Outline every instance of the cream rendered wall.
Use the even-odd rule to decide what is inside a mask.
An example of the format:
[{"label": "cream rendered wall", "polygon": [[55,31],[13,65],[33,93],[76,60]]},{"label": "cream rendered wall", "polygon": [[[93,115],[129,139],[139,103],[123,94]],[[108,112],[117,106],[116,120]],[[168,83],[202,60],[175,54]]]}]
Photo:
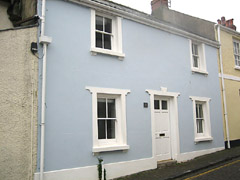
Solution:
[{"label": "cream rendered wall", "polygon": [[222,50],[223,66],[223,70],[224,74],[226,74],[240,77],[240,70],[238,70],[234,69],[235,65],[234,55],[233,48],[233,40],[234,38],[239,40],[240,42],[240,36],[238,37],[234,36],[231,34],[227,32],[223,31],[221,31],[221,40]]},{"label": "cream rendered wall", "polygon": [[38,69],[38,58],[31,54],[30,48],[31,42],[37,42],[37,27],[32,28],[6,31],[0,32],[0,109],[0,180],[31,180],[36,168],[37,138],[37,103]]},{"label": "cream rendered wall", "polygon": [[0,30],[5,29],[12,28],[13,26],[11,22],[8,17],[7,10],[9,3],[3,2],[0,1]]},{"label": "cream rendered wall", "polygon": [[229,130],[230,140],[239,140],[240,138],[240,97],[239,92],[240,86],[240,82],[229,80],[225,80],[226,95],[227,101],[227,107],[229,123]]},{"label": "cream rendered wall", "polygon": [[[229,130],[230,141],[235,140],[240,140],[240,109],[239,111],[240,103],[240,96],[239,92],[240,88],[240,81],[232,80],[231,80],[224,78],[225,86],[226,97],[227,107]],[[237,36],[221,29],[221,39],[222,53],[223,67],[223,71],[224,75],[230,75],[240,79],[240,70],[235,69],[235,62],[233,48],[233,39],[237,39],[240,40],[240,36]],[[226,139],[226,135],[225,118],[224,120],[224,129],[225,141]],[[221,83],[221,79],[220,77],[220,81]],[[224,118],[224,113],[223,116]]]}]

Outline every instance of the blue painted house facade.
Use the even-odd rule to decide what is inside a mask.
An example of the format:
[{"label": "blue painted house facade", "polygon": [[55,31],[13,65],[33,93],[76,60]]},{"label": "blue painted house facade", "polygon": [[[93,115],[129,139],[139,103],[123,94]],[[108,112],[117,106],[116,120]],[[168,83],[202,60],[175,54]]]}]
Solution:
[{"label": "blue painted house facade", "polygon": [[[103,158],[108,180],[142,171],[156,168],[158,161],[173,159],[179,162],[188,160],[198,156],[224,149],[220,87],[218,77],[217,52],[219,45],[216,41],[165,23],[157,18],[114,3],[97,0],[80,0],[54,1],[48,0],[46,6],[45,35],[51,37],[52,41],[47,47],[47,53],[46,70],[46,88],[44,124],[45,128],[43,143],[41,139],[43,132],[39,132],[39,138],[38,169],[35,175],[36,180],[40,179],[41,169],[42,167],[44,180],[76,180],[93,180],[98,178],[97,166],[99,157]],[[42,82],[42,69],[40,69],[39,81]],[[43,115],[39,113],[39,124],[41,119]],[[40,98],[39,103],[40,111],[42,106]],[[42,6],[39,2],[39,12]],[[43,150],[40,150],[44,142]]]}]

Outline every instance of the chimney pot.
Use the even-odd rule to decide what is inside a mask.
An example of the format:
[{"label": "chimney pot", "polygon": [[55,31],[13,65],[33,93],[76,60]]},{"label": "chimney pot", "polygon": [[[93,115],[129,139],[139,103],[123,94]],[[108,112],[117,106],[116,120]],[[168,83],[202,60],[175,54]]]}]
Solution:
[{"label": "chimney pot", "polygon": [[226,21],[224,16],[222,17],[221,18],[221,23],[224,27],[226,25]]},{"label": "chimney pot", "polygon": [[229,21],[229,25],[230,27],[233,26],[233,19],[229,19],[231,20],[227,20]]},{"label": "chimney pot", "polygon": [[229,20],[227,20],[226,23],[226,27],[230,27],[229,22]]},{"label": "chimney pot", "polygon": [[217,20],[218,24],[220,24],[227,27],[232,29],[236,31],[236,27],[233,22],[234,19],[230,19],[226,21],[225,17],[224,16],[220,18],[222,19],[220,21],[219,19]]}]

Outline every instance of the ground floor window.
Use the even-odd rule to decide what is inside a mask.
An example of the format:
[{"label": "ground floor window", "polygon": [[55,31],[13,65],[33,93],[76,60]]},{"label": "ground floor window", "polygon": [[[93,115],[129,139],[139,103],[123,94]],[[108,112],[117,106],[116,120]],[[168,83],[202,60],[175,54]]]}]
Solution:
[{"label": "ground floor window", "polygon": [[127,145],[126,124],[126,96],[131,90],[119,89],[102,88],[92,87],[86,87],[92,94],[92,106],[93,128],[93,152],[98,152],[116,150],[127,149],[130,147]]},{"label": "ground floor window", "polygon": [[195,142],[199,141],[203,141],[212,140],[211,133],[210,113],[209,104],[210,98],[202,97],[195,97],[191,96],[190,99],[192,99],[193,105],[193,115],[195,131]]}]

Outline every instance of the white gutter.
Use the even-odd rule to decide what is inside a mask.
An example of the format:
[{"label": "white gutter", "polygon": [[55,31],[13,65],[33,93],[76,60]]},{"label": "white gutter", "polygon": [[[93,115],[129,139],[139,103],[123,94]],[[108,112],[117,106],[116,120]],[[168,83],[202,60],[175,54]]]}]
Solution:
[{"label": "white gutter", "polygon": [[[229,133],[228,118],[226,101],[225,86],[224,80],[223,69],[222,54],[222,50],[220,45],[219,50],[219,52],[220,66],[222,86],[223,100],[224,110],[224,114],[225,122],[226,130],[227,146],[228,148],[232,148],[230,146]],[[215,25],[217,26],[217,30],[218,40],[221,45],[220,32],[220,27],[219,25]]]},{"label": "white gutter", "polygon": [[40,147],[41,145],[40,152],[40,180],[42,180],[44,179],[43,175],[44,169],[44,157],[45,139],[45,108],[46,100],[45,102],[46,94],[46,74],[47,50],[47,46],[52,40],[51,38],[44,35],[45,29],[45,16],[46,4],[46,0],[42,0],[42,6],[41,25],[41,31],[39,39],[39,44],[40,42],[43,46],[43,56],[42,75],[42,85],[41,110],[41,138]]}]

